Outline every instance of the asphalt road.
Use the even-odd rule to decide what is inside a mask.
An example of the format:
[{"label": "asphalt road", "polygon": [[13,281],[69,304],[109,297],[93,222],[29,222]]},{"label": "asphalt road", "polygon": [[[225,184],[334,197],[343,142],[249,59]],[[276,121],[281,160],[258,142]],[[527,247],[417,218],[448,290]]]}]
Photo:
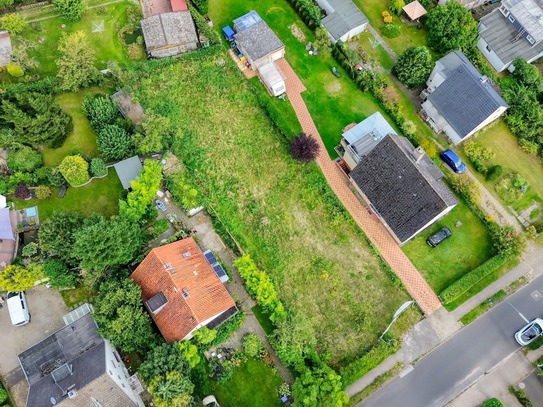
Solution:
[{"label": "asphalt road", "polygon": [[514,338],[514,333],[526,324],[519,312],[528,320],[543,316],[543,276],[541,276],[495,307],[476,321],[464,328],[444,343],[417,362],[413,370],[405,376],[396,378],[369,398],[362,402],[358,406],[371,407],[442,407],[507,357],[520,349]]}]

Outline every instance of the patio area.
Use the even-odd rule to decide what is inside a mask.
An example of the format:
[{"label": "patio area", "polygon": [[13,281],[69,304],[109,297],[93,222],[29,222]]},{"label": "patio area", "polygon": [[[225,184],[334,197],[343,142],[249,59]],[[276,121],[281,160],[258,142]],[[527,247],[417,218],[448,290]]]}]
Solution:
[{"label": "patio area", "polygon": [[39,221],[38,210],[37,206],[33,206],[28,208],[20,209],[13,212],[16,217],[16,232],[22,232],[38,229],[39,227]]}]

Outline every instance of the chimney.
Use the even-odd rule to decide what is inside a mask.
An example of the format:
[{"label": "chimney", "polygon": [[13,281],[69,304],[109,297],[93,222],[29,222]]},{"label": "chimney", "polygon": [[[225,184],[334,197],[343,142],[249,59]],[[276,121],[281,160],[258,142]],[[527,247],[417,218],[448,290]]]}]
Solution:
[{"label": "chimney", "polygon": [[419,146],[413,150],[412,155],[416,162],[419,163],[425,155],[425,153],[423,149]]}]

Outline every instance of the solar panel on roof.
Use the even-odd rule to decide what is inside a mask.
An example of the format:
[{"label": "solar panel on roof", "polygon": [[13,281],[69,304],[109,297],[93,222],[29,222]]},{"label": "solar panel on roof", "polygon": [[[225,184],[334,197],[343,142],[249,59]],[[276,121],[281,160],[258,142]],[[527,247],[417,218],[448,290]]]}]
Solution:
[{"label": "solar panel on roof", "polygon": [[218,263],[215,264],[211,266],[219,278],[225,276],[226,274],[224,270],[220,264]]},{"label": "solar panel on roof", "polygon": [[217,260],[214,255],[211,251],[206,251],[204,254],[204,255],[209,263],[212,265],[212,264],[217,263]]}]

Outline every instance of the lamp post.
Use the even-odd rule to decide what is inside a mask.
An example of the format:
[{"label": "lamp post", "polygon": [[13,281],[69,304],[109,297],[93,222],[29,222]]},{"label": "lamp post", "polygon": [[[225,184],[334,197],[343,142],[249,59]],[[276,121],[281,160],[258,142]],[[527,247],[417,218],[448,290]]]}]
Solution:
[{"label": "lamp post", "polygon": [[401,314],[408,309],[410,305],[414,303],[414,300],[409,300],[411,301],[407,301],[401,305],[395,313],[394,312],[393,318],[391,322],[387,327],[383,333],[381,335],[378,340],[381,340],[382,338]]}]

